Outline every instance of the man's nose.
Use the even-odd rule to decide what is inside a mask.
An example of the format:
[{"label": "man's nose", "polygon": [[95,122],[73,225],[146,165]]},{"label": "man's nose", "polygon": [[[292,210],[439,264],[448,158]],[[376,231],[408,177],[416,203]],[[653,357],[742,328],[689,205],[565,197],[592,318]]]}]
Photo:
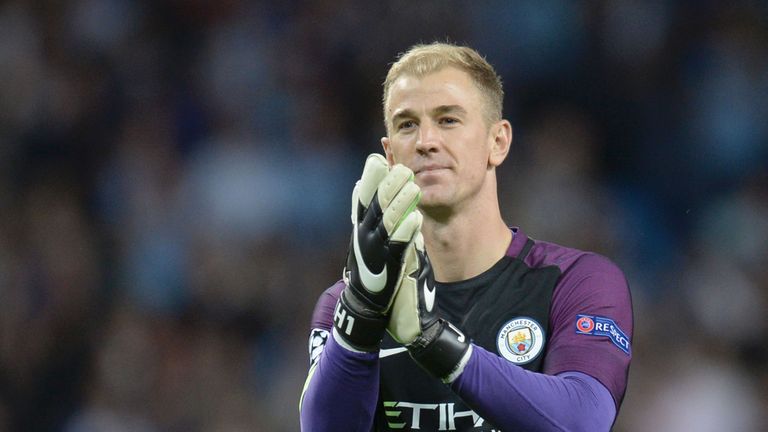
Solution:
[{"label": "man's nose", "polygon": [[419,129],[418,136],[416,143],[416,149],[418,152],[427,153],[437,151],[440,145],[442,137],[438,128],[430,122],[423,122]]}]

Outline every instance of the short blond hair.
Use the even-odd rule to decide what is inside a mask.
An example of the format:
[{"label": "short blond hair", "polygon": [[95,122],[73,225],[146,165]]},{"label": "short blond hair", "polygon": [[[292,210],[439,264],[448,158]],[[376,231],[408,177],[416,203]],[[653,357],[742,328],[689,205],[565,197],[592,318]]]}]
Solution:
[{"label": "short blond hair", "polygon": [[454,67],[467,73],[480,91],[484,98],[486,107],[484,116],[488,124],[501,120],[504,93],[501,79],[489,62],[475,50],[469,47],[440,42],[435,42],[430,44],[418,44],[413,46],[405,52],[400,54],[389,70],[383,85],[383,96],[382,100],[384,115],[385,127],[387,120],[387,107],[390,88],[397,79],[404,75],[410,75],[420,78],[440,70],[446,67]]}]

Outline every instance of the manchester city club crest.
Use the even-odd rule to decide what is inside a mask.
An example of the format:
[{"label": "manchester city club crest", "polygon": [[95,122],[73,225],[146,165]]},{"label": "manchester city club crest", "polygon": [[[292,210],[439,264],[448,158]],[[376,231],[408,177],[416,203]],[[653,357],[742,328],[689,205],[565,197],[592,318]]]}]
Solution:
[{"label": "manchester city club crest", "polygon": [[500,330],[497,337],[497,344],[498,352],[506,359],[515,364],[521,365],[533,361],[541,352],[544,346],[544,334],[541,326],[534,319],[527,317],[518,317],[504,324]]}]

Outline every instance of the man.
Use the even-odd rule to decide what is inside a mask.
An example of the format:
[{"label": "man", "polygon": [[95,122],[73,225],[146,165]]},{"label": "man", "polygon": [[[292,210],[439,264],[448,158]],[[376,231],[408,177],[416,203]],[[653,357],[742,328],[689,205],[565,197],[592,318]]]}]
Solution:
[{"label": "man", "polygon": [[387,135],[382,141],[386,160],[378,154],[369,157],[353,194],[352,214],[353,232],[344,278],[322,294],[314,311],[310,341],[311,367],[300,405],[302,431],[460,430],[467,431],[610,430],[623,398],[631,356],[632,317],[630,293],[624,276],[612,262],[598,255],[528,238],[520,228],[509,228],[500,215],[495,169],[506,159],[512,140],[512,125],[501,117],[503,93],[500,79],[490,65],[473,49],[439,43],[411,47],[391,68],[384,84],[383,106]]}]

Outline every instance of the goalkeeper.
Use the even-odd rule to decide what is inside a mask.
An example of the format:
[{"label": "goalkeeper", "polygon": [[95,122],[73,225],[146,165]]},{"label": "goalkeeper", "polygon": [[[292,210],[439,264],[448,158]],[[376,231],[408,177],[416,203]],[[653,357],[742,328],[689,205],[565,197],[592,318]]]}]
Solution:
[{"label": "goalkeeper", "polygon": [[512,125],[501,117],[503,90],[495,70],[475,51],[466,47],[438,43],[412,47],[391,66],[384,85],[383,105],[387,137],[381,138],[385,156],[370,155],[352,195],[352,236],[343,279],[322,293],[315,308],[309,342],[310,369],[300,404],[302,431],[393,431],[397,430],[520,431],[607,431],[615,420],[625,392],[630,361],[633,324],[630,293],[622,272],[609,260],[599,255],[529,238],[520,228],[507,226],[499,211],[495,169],[506,159],[512,140]]}]

